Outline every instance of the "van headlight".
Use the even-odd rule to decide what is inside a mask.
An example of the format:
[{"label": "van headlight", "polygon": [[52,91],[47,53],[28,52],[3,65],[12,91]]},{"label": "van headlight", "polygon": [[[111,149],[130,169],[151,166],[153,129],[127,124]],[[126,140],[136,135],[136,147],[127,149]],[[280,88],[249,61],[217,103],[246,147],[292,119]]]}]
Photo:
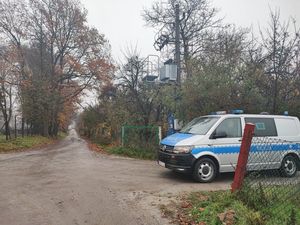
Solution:
[{"label": "van headlight", "polygon": [[175,146],[173,152],[174,153],[178,154],[185,153],[190,153],[194,147],[195,146]]}]

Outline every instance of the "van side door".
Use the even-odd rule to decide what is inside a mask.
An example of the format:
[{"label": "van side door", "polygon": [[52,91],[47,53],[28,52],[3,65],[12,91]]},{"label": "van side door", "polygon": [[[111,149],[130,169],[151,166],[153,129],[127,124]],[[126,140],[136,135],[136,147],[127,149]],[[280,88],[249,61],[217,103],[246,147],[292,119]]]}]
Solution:
[{"label": "van side door", "polygon": [[245,123],[251,123],[255,125],[254,135],[248,160],[248,170],[253,170],[253,169],[257,170],[276,169],[280,167],[283,158],[282,145],[281,140],[278,139],[278,134],[277,129],[274,118],[256,117],[245,117]]},{"label": "van side door", "polygon": [[237,117],[227,118],[222,121],[213,132],[210,137],[211,143],[212,151],[218,156],[220,165],[220,172],[233,172],[235,169],[237,163],[238,157],[240,150],[241,141],[242,137],[242,127],[241,118]]}]

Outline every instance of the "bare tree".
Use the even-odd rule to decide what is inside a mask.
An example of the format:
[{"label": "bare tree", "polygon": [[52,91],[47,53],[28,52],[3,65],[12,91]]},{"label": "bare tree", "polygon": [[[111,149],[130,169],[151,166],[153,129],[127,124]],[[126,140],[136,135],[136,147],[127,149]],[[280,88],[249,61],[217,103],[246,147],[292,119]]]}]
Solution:
[{"label": "bare tree", "polygon": [[136,52],[137,51],[133,51],[124,56],[126,59],[125,64],[121,65],[118,78],[119,80],[119,89],[127,105],[125,105],[132,114],[137,114],[142,116],[144,126],[145,125],[149,125],[151,118],[151,116],[156,106],[155,104],[158,96],[160,92],[160,87],[154,84],[148,83],[143,81],[143,77],[146,67],[146,63],[145,59],[140,57]]},{"label": "bare tree", "polygon": [[10,123],[12,116],[14,104],[14,99],[16,95],[15,77],[12,65],[10,64],[8,59],[12,56],[8,55],[11,53],[8,49],[3,49],[1,50],[0,65],[0,111],[4,120],[4,123],[6,139],[7,140],[11,138],[10,125]]},{"label": "bare tree", "polygon": [[282,103],[290,100],[295,97],[295,87],[294,85],[299,78],[299,56],[300,30],[296,28],[295,20],[292,23],[293,27],[291,30],[291,22],[282,23],[280,20],[280,13],[279,11],[270,13],[271,20],[268,28],[265,33],[261,32],[261,36],[263,40],[262,46],[264,55],[263,57],[265,65],[265,74],[269,77],[271,94],[272,101],[270,101],[271,105],[272,113],[279,113],[279,100]]},{"label": "bare tree", "polygon": [[18,1],[14,0],[0,0],[0,35],[4,36],[4,40],[6,40],[6,45],[12,45],[15,56],[15,61],[14,63],[19,72],[20,77],[24,80],[27,76],[26,71],[26,66],[24,54],[22,46],[27,37],[27,33],[26,29],[28,26],[27,5],[23,2]]},{"label": "bare tree", "polygon": [[208,0],[169,0],[166,4],[162,4],[159,2],[154,2],[151,8],[144,10],[143,17],[148,26],[154,27],[159,29],[161,33],[167,37],[168,41],[174,40],[175,30],[175,16],[176,4],[178,4],[180,8],[180,34],[183,53],[183,57],[188,78],[191,74],[191,70],[189,67],[189,62],[191,58],[200,54],[203,49],[203,41],[212,38],[211,33],[211,29],[215,28],[220,26],[221,19],[217,19],[217,9],[211,6]]}]

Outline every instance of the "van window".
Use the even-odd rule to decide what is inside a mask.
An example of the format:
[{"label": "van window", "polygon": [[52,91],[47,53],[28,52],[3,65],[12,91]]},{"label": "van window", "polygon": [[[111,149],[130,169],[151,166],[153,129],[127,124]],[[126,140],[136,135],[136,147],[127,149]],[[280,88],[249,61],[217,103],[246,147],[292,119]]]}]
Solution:
[{"label": "van window", "polygon": [[275,118],[276,127],[277,127],[278,136],[296,136],[300,134],[299,128],[297,127],[297,123],[294,119],[284,118]]},{"label": "van window", "polygon": [[231,138],[240,137],[242,136],[242,131],[241,122],[240,118],[227,118],[219,124],[219,125],[216,129],[214,133],[217,134],[221,132],[225,132],[227,134],[227,138]]},{"label": "van window", "polygon": [[220,118],[221,117],[199,117],[194,119],[190,122],[184,127],[180,130],[180,133],[188,133],[200,135],[205,135],[209,130]]},{"label": "van window", "polygon": [[277,131],[274,119],[272,118],[245,118],[245,122],[247,123],[251,123],[255,124],[254,136],[260,137],[265,136],[277,136]]}]

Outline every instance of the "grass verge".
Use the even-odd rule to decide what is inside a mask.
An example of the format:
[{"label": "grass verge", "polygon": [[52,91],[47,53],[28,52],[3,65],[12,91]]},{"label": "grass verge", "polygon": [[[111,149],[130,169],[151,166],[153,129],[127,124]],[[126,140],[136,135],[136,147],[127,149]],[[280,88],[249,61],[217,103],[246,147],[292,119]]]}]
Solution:
[{"label": "grass verge", "polygon": [[46,145],[51,144],[58,140],[62,139],[67,135],[63,133],[60,133],[56,139],[39,136],[31,136],[19,137],[16,139],[12,139],[7,141],[5,140],[5,136],[0,136],[0,153],[5,153],[13,151],[20,151],[33,148],[40,147]]},{"label": "grass verge", "polygon": [[131,158],[141,159],[148,160],[156,160],[157,158],[157,152],[155,148],[156,147],[146,148],[148,147],[143,148],[137,147],[126,147],[118,146],[114,144],[104,144],[99,142],[99,140],[91,139],[84,136],[81,136],[88,144],[90,150],[102,153],[103,154],[110,154],[123,156]]},{"label": "grass verge", "polygon": [[[294,225],[300,224],[300,203],[299,199],[295,198],[288,201],[281,202],[279,201],[274,204],[266,206],[264,201],[257,199],[256,207],[254,208],[250,206],[243,201],[241,201],[239,196],[228,191],[218,191],[214,192],[195,192],[183,198],[180,204],[176,206],[177,212],[174,218],[170,218],[177,224],[183,225],[187,224],[194,225],[244,225]],[[163,209],[165,208],[161,207],[163,214],[166,214]],[[259,204],[265,207],[258,207]]]}]

